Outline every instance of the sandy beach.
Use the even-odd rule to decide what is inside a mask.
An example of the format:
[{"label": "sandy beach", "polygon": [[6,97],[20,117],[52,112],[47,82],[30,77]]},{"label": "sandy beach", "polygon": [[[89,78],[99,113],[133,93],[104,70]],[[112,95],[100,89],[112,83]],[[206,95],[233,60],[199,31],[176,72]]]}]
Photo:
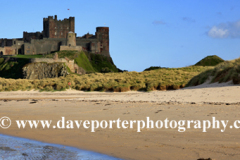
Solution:
[{"label": "sandy beach", "polygon": [[239,143],[240,135],[238,129],[230,129],[228,126],[223,133],[218,129],[208,129],[206,133],[199,129],[190,128],[183,132],[178,132],[178,129],[148,129],[144,128],[141,132],[137,132],[137,128],[129,129],[108,128],[104,129],[98,128],[96,132],[92,132],[88,129],[81,128],[67,129],[56,129],[52,128],[46,129],[38,128],[32,130],[29,126],[24,129],[19,129],[14,120],[51,120],[55,123],[64,117],[68,120],[115,120],[119,118],[123,120],[146,120],[146,116],[155,121],[167,119],[174,120],[210,120],[214,117],[219,120],[229,120],[230,125],[236,120],[240,120],[240,114],[238,111],[240,108],[240,86],[229,84],[212,84],[210,85],[203,85],[196,87],[191,87],[178,90],[168,91],[136,92],[113,93],[109,92],[86,92],[70,90],[59,92],[17,91],[13,92],[0,92],[0,117],[6,116],[12,119],[12,124],[10,128],[6,129],[0,129],[1,134],[16,136],[45,142],[65,145],[93,151],[124,159],[151,159],[178,160],[196,160],[200,158],[211,158],[216,160],[235,159],[240,159],[240,147]]}]

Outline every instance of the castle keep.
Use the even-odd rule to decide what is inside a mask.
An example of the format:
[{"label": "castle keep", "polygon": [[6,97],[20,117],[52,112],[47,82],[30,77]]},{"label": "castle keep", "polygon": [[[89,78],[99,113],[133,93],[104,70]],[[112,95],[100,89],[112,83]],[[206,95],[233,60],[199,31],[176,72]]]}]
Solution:
[{"label": "castle keep", "polygon": [[94,35],[87,33],[81,37],[77,37],[75,31],[75,17],[69,17],[69,19],[65,18],[64,20],[57,20],[57,15],[53,16],[48,16],[48,18],[43,18],[43,32],[23,32],[23,38],[9,39],[0,39],[0,55],[9,55],[22,54],[26,55],[45,54],[49,54],[49,53],[61,50],[70,50],[87,51],[91,53],[99,54],[107,56],[110,56],[109,51],[109,27],[97,27]]}]

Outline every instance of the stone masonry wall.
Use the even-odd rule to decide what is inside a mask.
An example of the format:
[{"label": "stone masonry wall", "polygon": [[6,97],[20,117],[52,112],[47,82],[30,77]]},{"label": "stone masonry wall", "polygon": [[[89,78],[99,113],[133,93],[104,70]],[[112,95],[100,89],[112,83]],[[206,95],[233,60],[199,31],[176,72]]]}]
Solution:
[{"label": "stone masonry wall", "polygon": [[60,46],[60,51],[65,50],[69,50],[82,51],[82,47],[80,46]]},{"label": "stone masonry wall", "polygon": [[4,47],[4,55],[15,55],[15,48],[11,47]]},{"label": "stone masonry wall", "polygon": [[55,60],[51,58],[32,58],[31,60],[30,58],[30,63],[42,62],[51,63],[58,62],[62,62],[67,63],[68,61],[64,58],[60,58],[56,60]]}]

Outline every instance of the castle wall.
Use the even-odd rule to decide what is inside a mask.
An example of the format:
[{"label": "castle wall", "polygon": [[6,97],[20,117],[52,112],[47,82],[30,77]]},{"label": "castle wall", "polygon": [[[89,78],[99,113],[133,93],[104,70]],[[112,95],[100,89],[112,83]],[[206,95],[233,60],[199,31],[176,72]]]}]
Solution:
[{"label": "castle wall", "polygon": [[2,55],[15,55],[15,48],[7,46],[5,46],[4,49],[4,54]]},{"label": "castle wall", "polygon": [[[2,54],[1,52],[0,54],[5,55],[21,54],[22,52],[22,46],[24,42],[23,43],[23,39],[19,38],[17,39],[0,39],[0,46]],[[13,51],[11,50],[14,50],[14,53],[12,53]],[[3,48],[8,47],[5,49]],[[5,51],[6,49],[6,53]]]},{"label": "castle wall", "polygon": [[66,39],[64,38],[53,38],[55,39],[49,38],[44,38],[39,40],[33,39],[32,38],[31,43],[24,43],[24,54],[28,55],[41,54],[48,54],[55,51],[59,51],[61,45],[66,45]]},{"label": "castle wall", "polygon": [[0,47],[8,46],[12,46],[13,44],[13,39],[0,39]]},{"label": "castle wall", "polygon": [[33,39],[42,39],[43,38],[43,34],[39,32],[23,32],[23,38],[24,42],[30,42],[32,38]]},{"label": "castle wall", "polygon": [[[94,43],[92,44],[97,44],[98,42],[99,41],[95,38],[91,38],[87,39],[88,38],[83,38],[77,37],[76,40],[76,45],[78,46],[82,46],[83,50],[86,50],[91,52],[94,53],[98,52],[99,54],[99,48],[97,51],[97,49],[93,47],[91,49],[91,44]],[[92,49],[94,50],[91,50]]]},{"label": "castle wall", "polygon": [[82,51],[82,46],[60,46],[60,51],[65,50],[69,50]]},{"label": "castle wall", "polygon": [[4,55],[5,51],[4,47],[0,47],[0,55]]},{"label": "castle wall", "polygon": [[23,45],[24,55],[33,55],[33,49],[32,44],[28,43],[24,43]]},{"label": "castle wall", "polygon": [[46,58],[32,58],[31,60],[30,58],[30,63],[41,62],[51,63],[58,62],[62,62],[67,63],[68,61],[64,58],[59,58],[55,60],[56,59]]},{"label": "castle wall", "polygon": [[16,51],[15,55],[16,54],[23,54],[23,47],[22,47],[24,43],[24,41],[23,40],[13,39],[13,46],[11,47],[14,47]]}]

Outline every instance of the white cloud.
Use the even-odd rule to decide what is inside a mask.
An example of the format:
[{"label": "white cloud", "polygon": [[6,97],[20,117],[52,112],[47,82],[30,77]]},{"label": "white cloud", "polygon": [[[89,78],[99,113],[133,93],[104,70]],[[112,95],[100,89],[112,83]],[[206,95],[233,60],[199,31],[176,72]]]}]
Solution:
[{"label": "white cloud", "polygon": [[212,27],[210,29],[207,33],[208,36],[214,38],[240,38],[240,19],[239,21],[223,23],[220,24]]},{"label": "white cloud", "polygon": [[228,37],[229,33],[227,29],[217,28],[219,27],[214,26],[209,30],[208,35],[209,36],[213,38],[224,38]]}]

